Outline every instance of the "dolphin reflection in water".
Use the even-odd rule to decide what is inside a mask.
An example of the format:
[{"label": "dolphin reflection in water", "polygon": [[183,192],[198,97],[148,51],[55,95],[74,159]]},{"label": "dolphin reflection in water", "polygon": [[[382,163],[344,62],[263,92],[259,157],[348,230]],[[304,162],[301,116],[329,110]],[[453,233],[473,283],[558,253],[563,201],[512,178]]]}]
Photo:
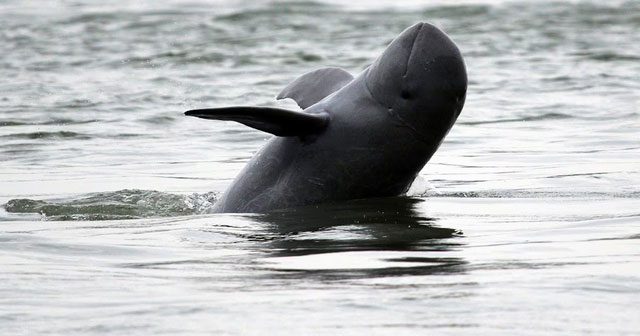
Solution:
[{"label": "dolphin reflection in water", "polygon": [[266,255],[264,264],[294,276],[305,277],[312,273],[320,277],[339,278],[362,278],[383,276],[440,274],[464,272],[467,264],[460,255],[462,231],[440,226],[437,219],[422,215],[420,205],[423,200],[406,197],[387,197],[284,209],[249,216],[263,225],[257,226],[265,230],[251,238]]}]

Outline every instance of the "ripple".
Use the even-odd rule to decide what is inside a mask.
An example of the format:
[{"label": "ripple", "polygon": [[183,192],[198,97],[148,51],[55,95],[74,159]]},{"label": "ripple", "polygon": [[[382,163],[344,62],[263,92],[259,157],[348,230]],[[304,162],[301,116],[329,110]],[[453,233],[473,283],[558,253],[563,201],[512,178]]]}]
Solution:
[{"label": "ripple", "polygon": [[461,121],[457,124],[466,125],[471,125],[494,124],[506,123],[517,122],[540,121],[552,120],[569,119],[574,118],[574,116],[568,114],[551,112],[553,113],[546,113],[537,115],[525,116],[517,118],[509,118],[493,120],[473,121]]},{"label": "ripple", "polygon": [[595,53],[582,53],[577,55],[581,56],[585,56],[586,58],[598,61],[608,62],[627,61],[640,61],[640,56],[634,55],[615,53],[617,52],[597,52]]},{"label": "ripple", "polygon": [[283,2],[271,3],[264,7],[250,10],[245,9],[239,12],[228,14],[220,15],[216,17],[216,21],[223,21],[236,23],[246,21],[254,21],[258,18],[271,18],[275,16],[290,14],[301,13],[306,14],[310,10],[316,12],[328,9],[337,8],[330,5],[318,2],[310,1],[281,1]]},{"label": "ripple", "polygon": [[72,139],[77,140],[87,140],[92,139],[92,136],[75,132],[67,131],[50,132],[40,131],[41,132],[18,133],[6,135],[3,135],[2,138],[13,139],[32,139],[30,140],[39,139],[47,139],[70,140]]},{"label": "ripple", "polygon": [[[539,199],[550,198],[567,199],[578,198],[601,199],[621,198],[628,199],[633,199],[640,198],[640,192],[616,192],[594,191],[581,191],[577,192],[567,191],[544,191],[522,190],[487,190],[483,191],[470,191],[448,192],[440,192],[429,197],[444,197],[467,198],[498,198],[519,199],[526,198]],[[555,177],[568,176],[596,176],[599,174],[575,174],[571,175],[559,175]]]},{"label": "ripple", "polygon": [[463,5],[441,6],[437,6],[430,8],[428,8],[424,11],[426,15],[433,17],[443,17],[456,18],[461,17],[467,19],[472,16],[483,16],[489,14],[493,6],[482,4],[477,5]]}]

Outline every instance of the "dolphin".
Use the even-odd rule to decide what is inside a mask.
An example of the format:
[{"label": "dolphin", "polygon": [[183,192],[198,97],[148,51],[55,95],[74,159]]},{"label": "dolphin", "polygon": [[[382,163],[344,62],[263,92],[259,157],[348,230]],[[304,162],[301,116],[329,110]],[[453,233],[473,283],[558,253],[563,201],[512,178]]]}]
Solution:
[{"label": "dolphin", "polygon": [[299,111],[270,107],[239,106],[190,110],[185,115],[208,119],[235,121],[275,135],[255,154],[213,207],[212,213],[265,213],[273,210],[353,199],[396,196],[406,192],[420,171],[436,151],[460,114],[466,97],[467,81],[466,68],[459,49],[443,31],[428,23],[418,23],[403,31],[372,64],[355,77],[343,69],[332,67],[319,69],[302,75],[283,89],[276,99],[290,98],[294,100],[303,111]]}]

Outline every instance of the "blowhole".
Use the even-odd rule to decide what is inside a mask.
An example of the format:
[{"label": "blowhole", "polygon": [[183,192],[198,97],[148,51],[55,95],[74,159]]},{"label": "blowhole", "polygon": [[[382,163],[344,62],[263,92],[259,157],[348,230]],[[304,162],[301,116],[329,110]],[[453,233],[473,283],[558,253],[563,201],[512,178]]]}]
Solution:
[{"label": "blowhole", "polygon": [[406,90],[402,90],[400,96],[402,97],[400,98],[406,99],[410,99],[411,97],[411,96],[410,92]]}]

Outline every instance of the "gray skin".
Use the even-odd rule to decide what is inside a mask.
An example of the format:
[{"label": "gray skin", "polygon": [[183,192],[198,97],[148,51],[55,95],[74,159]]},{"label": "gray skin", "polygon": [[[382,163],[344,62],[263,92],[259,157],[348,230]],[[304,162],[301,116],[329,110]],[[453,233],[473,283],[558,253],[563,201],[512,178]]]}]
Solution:
[{"label": "gray skin", "polygon": [[[463,108],[467,85],[465,65],[457,47],[441,30],[427,23],[418,23],[402,32],[375,62],[351,81],[348,74],[323,86],[322,80],[318,80],[319,87],[314,91],[298,83],[301,92],[295,92],[295,81],[280,97],[294,97],[307,114],[329,117],[320,131],[294,136],[278,136],[271,139],[248,163],[213,208],[214,213],[261,213],[273,210],[342,200],[400,195],[406,192],[420,171],[436,151]],[[308,98],[319,92],[328,96]]]}]

